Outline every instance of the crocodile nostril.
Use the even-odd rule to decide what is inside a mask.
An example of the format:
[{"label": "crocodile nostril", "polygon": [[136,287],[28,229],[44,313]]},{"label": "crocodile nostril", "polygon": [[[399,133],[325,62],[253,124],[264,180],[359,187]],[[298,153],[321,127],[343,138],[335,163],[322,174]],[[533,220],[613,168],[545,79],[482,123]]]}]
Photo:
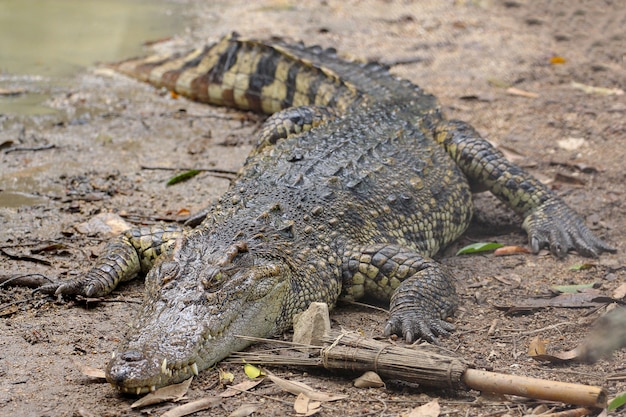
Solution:
[{"label": "crocodile nostril", "polygon": [[143,359],[141,352],[134,350],[128,350],[130,351],[123,352],[120,356],[121,359],[126,362],[135,362],[139,361]]}]

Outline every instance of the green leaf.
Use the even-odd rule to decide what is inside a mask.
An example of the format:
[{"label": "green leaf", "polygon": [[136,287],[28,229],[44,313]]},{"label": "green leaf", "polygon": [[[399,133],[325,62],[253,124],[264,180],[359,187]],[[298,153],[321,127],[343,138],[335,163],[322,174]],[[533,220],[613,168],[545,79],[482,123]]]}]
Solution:
[{"label": "green leaf", "polygon": [[594,283],[586,283],[588,284],[566,285],[558,285],[550,287],[554,290],[554,291],[562,293],[578,293],[582,290],[590,288],[594,288],[596,284]]},{"label": "green leaf", "polygon": [[244,366],[244,371],[247,376],[251,379],[259,378],[259,377],[267,375],[259,368],[253,365],[246,363]]},{"label": "green leaf", "polygon": [[464,247],[459,250],[455,255],[470,254],[484,252],[492,251],[499,248],[504,246],[503,244],[492,242],[478,242],[480,243],[475,243]]},{"label": "green leaf", "polygon": [[186,181],[192,178],[197,175],[202,171],[198,170],[188,170],[169,179],[166,185],[169,186],[182,182]]},{"label": "green leaf", "polygon": [[595,264],[591,263],[584,263],[582,264],[578,264],[574,265],[569,268],[572,271],[577,271],[590,269],[596,266]]},{"label": "green leaf", "polygon": [[607,406],[608,411],[613,411],[620,407],[624,406],[626,403],[626,391],[624,391],[616,396],[616,397],[609,402],[608,407]]}]

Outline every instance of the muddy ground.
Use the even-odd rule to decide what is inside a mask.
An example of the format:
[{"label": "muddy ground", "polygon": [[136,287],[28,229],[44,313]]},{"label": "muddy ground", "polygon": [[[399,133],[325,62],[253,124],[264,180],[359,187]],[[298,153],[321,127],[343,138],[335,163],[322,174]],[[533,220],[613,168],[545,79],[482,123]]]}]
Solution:
[{"label": "muddy ground", "polygon": [[[626,86],[625,49],[626,6],[621,1],[285,1],[258,2],[230,1],[218,6],[189,1],[189,30],[156,46],[160,49],[180,49],[217,38],[234,30],[251,37],[285,36],[328,47],[333,46],[346,56],[378,60],[393,65],[393,73],[411,80],[438,96],[447,116],[465,120],[550,186],[581,214],[593,231],[619,249],[592,262],[573,253],[561,262],[548,254],[495,257],[488,255],[454,257],[457,248],[472,242],[492,240],[513,245],[527,245],[519,220],[488,195],[478,196],[478,218],[466,235],[442,254],[441,260],[457,278],[462,305],[454,320],[459,330],[441,343],[459,353],[481,369],[603,386],[611,397],[626,389],[626,351],[592,365],[544,365],[529,358],[526,347],[537,334],[555,351],[573,348],[588,333],[592,323],[606,311],[604,304],[594,308],[547,308],[510,316],[494,307],[517,305],[524,299],[546,296],[552,284],[597,283],[600,293],[610,296],[626,279],[626,173],[626,96],[604,94]],[[178,218],[201,209],[227,188],[230,181],[203,173],[188,182],[165,188],[172,171],[150,170],[141,167],[238,169],[251,147],[251,139],[261,120],[257,116],[191,103],[95,67],[62,84],[47,88],[54,95],[47,104],[59,112],[44,116],[0,115],[0,166],[4,198],[24,198],[35,205],[0,208],[0,275],[39,273],[51,278],[70,279],[88,267],[103,247],[106,235],[81,233],[76,227],[100,213],[113,212],[136,224]],[[121,338],[141,299],[141,281],[122,286],[105,302],[86,306],[44,297],[22,288],[0,288],[0,414],[18,416],[103,416],[160,415],[171,403],[139,411],[128,408],[133,399],[121,396],[106,384],[92,381],[79,371],[80,365],[103,367]],[[474,392],[442,392],[395,384],[376,389],[354,389],[349,376],[291,369],[273,369],[276,373],[334,393],[348,393],[350,399],[323,405],[322,415],[399,415],[433,398],[439,398],[443,415],[524,415],[540,402],[487,396]],[[293,397],[268,384],[197,415],[225,415],[248,401],[260,405],[254,416],[293,415]],[[332,315],[332,324],[378,336],[387,316],[367,307],[341,306]],[[220,393],[217,370],[205,372],[192,383],[189,399]],[[235,383],[245,378],[238,365],[222,365],[235,374]],[[591,262],[590,268],[573,272],[570,267]],[[582,89],[573,82],[609,90]],[[532,94],[511,94],[509,86]]]}]

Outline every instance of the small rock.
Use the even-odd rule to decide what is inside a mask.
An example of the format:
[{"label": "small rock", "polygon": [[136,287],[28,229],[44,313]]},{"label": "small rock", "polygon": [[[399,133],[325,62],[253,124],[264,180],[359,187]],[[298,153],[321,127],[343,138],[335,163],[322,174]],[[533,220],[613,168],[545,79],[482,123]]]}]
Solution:
[{"label": "small rock", "polygon": [[[302,344],[322,346],[321,338],[330,331],[329,309],[326,303],[315,302],[310,305],[308,309],[294,317],[294,331],[293,342]],[[307,352],[313,351],[316,349],[300,349]]]},{"label": "small rock", "polygon": [[118,215],[111,213],[100,213],[86,222],[80,223],[74,226],[79,233],[91,236],[97,235],[104,237],[110,237],[118,235],[133,227]]}]

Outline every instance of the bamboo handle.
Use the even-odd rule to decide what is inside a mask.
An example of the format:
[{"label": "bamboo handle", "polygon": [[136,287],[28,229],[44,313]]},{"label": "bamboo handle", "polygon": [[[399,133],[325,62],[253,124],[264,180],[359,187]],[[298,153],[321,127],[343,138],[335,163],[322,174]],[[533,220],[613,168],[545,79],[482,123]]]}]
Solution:
[{"label": "bamboo handle", "polygon": [[530,398],[557,401],[565,403],[600,408],[605,408],[607,403],[607,395],[603,388],[578,384],[559,382],[542,379],[497,373],[472,369],[467,369],[462,376],[462,380],[469,388],[496,393],[516,395]]}]

